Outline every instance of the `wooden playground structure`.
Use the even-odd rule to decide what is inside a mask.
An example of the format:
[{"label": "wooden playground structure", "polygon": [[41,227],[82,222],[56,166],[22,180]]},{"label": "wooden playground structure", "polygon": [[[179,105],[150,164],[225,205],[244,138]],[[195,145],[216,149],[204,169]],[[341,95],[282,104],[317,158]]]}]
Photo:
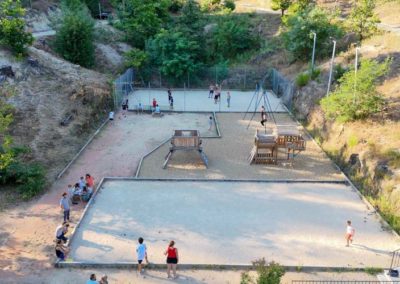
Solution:
[{"label": "wooden playground structure", "polygon": [[306,141],[299,132],[297,128],[281,126],[280,128],[278,125],[274,134],[261,134],[257,129],[255,136],[254,145],[251,151],[249,158],[250,164],[254,163],[257,164],[272,164],[276,165],[278,163],[279,149],[283,149],[285,156],[282,160],[284,160],[292,166],[295,156],[306,149]]},{"label": "wooden playground structure", "polygon": [[203,151],[201,144],[202,144],[202,140],[200,138],[200,132],[197,130],[175,130],[173,135],[171,139],[171,144],[169,152],[165,157],[165,161],[163,165],[163,169],[166,169],[169,161],[172,155],[176,150],[191,151],[198,151],[202,160],[207,168],[208,166],[208,161],[207,157]]}]

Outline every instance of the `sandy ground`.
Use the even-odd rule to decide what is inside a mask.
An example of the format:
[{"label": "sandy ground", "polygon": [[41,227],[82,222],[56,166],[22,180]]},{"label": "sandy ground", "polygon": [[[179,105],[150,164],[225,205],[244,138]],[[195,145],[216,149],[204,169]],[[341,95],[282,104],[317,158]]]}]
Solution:
[{"label": "sandy ground", "polygon": [[[255,96],[252,101],[255,91],[250,91],[243,92],[241,91],[230,91],[231,95],[231,104],[229,108],[227,107],[226,94],[227,90],[223,90],[220,103],[215,104],[213,98],[208,98],[208,90],[190,90],[186,91],[180,90],[172,90],[172,94],[174,99],[174,111],[239,111],[246,112],[252,100],[251,109],[253,111],[256,105],[259,110],[265,101],[259,97],[258,101]],[[129,108],[134,110],[140,101],[144,107],[151,105],[153,98],[155,98],[161,109],[169,109],[168,97],[167,90],[152,89],[144,90],[138,90],[130,94],[129,99]],[[266,102],[270,104],[272,111],[287,111],[281,104],[279,99],[273,94],[268,92]],[[260,103],[255,105],[256,101]]]},{"label": "sandy ground", "polygon": [[[356,192],[348,186],[339,184],[286,183],[212,182],[190,181],[107,181],[102,187],[84,218],[72,243],[71,250],[71,259],[80,262],[113,263],[136,262],[135,248],[139,237],[144,237],[148,248],[148,255],[150,262],[159,264],[166,262],[163,253],[171,239],[175,240],[180,253],[180,263],[191,264],[239,264],[249,265],[252,261],[263,257],[290,266],[365,267],[387,267],[390,263],[392,251],[399,247],[400,241],[390,232],[383,231],[377,215],[362,202]],[[352,247],[345,247],[344,233],[346,220],[352,220],[357,232]]]},{"label": "sandy ground", "polygon": [[[82,154],[63,177],[54,183],[50,190],[43,196],[28,203],[22,204],[15,208],[0,213],[0,282],[10,279],[30,277],[52,267],[54,260],[53,240],[55,228],[62,220],[61,214],[58,204],[60,196],[66,189],[68,184],[76,182],[81,176],[88,172],[93,175],[98,183],[103,176],[133,176],[139,161],[141,157],[171,135],[173,130],[177,128],[190,128],[199,129],[201,133],[207,133],[207,114],[184,114],[166,115],[161,119],[153,118],[149,115],[138,115],[129,113],[127,118],[117,119],[112,123],[107,125]],[[71,216],[72,222],[77,221],[82,212],[83,206],[79,205],[72,208]],[[215,131],[208,134],[215,135]],[[157,131],[153,130],[157,126]]]},{"label": "sandy ground", "polygon": [[[209,162],[209,169],[205,168],[197,152],[187,152],[177,151],[171,158],[167,169],[162,169],[165,156],[170,149],[167,143],[145,159],[140,172],[140,177],[153,178],[159,177],[166,178],[196,178],[219,179],[298,179],[321,180],[344,180],[342,173],[335,168],[332,162],[315,143],[309,140],[305,151],[296,156],[292,166],[282,165],[287,161],[281,160],[278,165],[249,165],[248,158],[254,143],[254,135],[256,130],[265,131],[260,124],[258,115],[251,124],[250,128],[246,130],[251,115],[243,119],[243,114],[216,113],[222,137],[218,139],[203,139],[203,148]],[[296,126],[295,122],[286,114],[274,114],[278,125],[291,125]],[[274,126],[270,119],[267,126],[268,131],[272,131]],[[285,159],[287,155],[281,151],[279,158]]]}]

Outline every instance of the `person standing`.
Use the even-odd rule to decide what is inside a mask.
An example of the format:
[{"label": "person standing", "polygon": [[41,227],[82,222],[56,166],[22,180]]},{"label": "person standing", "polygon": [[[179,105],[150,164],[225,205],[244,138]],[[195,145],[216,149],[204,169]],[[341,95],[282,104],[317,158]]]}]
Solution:
[{"label": "person standing", "polygon": [[212,129],[213,123],[213,119],[211,115],[208,120],[209,128],[208,130],[211,131]]},{"label": "person standing", "polygon": [[138,262],[138,273],[140,274],[144,271],[143,266],[142,262],[145,260],[147,264],[148,263],[147,252],[147,248],[145,244],[144,245],[144,240],[141,236],[138,240],[138,244],[139,243],[136,249]]},{"label": "person standing", "polygon": [[153,98],[152,104],[153,108],[153,112],[154,112],[157,105],[157,102],[155,98]]},{"label": "person standing", "polygon": [[346,233],[345,237],[346,241],[347,242],[346,247],[349,247],[349,244],[353,242],[354,232],[355,234],[355,229],[352,227],[351,222],[349,219],[347,222]]},{"label": "person standing", "polygon": [[265,125],[263,124],[267,121],[265,108],[263,105],[261,108],[261,123],[263,127]]},{"label": "person standing", "polygon": [[230,105],[231,95],[229,91],[227,93],[227,107],[230,108]]},{"label": "person standing", "polygon": [[209,94],[208,98],[213,98],[214,92],[214,85],[211,84],[209,87]]},{"label": "person standing", "polygon": [[91,175],[87,173],[85,177],[85,181],[87,187],[88,185],[90,188],[94,188],[94,179]]},{"label": "person standing", "polygon": [[171,94],[170,103],[170,109],[173,109],[174,100],[172,95]]},{"label": "person standing", "polygon": [[168,99],[169,105],[171,103],[172,93],[170,87],[167,92],[168,94]]},{"label": "person standing", "polygon": [[69,201],[67,196],[68,196],[66,192],[64,192],[60,201],[60,206],[63,211],[64,218],[64,222],[69,221],[70,219],[70,206]]},{"label": "person standing", "polygon": [[166,259],[167,265],[167,272],[168,278],[171,278],[171,269],[173,272],[173,278],[177,278],[176,269],[177,269],[177,265],[179,258],[178,253],[178,249],[174,247],[175,243],[173,240],[171,240],[167,249],[164,254],[167,256],[167,261]]}]

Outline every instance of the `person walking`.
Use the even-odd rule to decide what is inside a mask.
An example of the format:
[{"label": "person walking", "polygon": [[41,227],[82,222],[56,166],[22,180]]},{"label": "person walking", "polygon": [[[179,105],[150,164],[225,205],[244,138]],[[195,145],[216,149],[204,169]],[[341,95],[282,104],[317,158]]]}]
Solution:
[{"label": "person walking", "polygon": [[263,127],[265,125],[263,124],[267,121],[265,108],[263,105],[261,108],[261,123]]},{"label": "person walking", "polygon": [[174,247],[175,243],[173,240],[171,240],[167,249],[164,254],[167,256],[167,261],[166,259],[167,265],[167,274],[168,278],[171,278],[171,269],[173,272],[173,277],[174,279],[177,278],[176,269],[177,269],[177,265],[179,258],[178,253],[178,249]]},{"label": "person walking", "polygon": [[144,239],[141,237],[139,237],[138,241],[138,245],[136,249],[138,262],[138,273],[141,274],[142,274],[143,271],[144,273],[143,264],[144,259],[148,265],[147,250],[147,248],[145,244],[144,243]]},{"label": "person walking", "polygon": [[346,247],[349,247],[350,243],[354,242],[353,241],[354,233],[355,233],[355,229],[352,227],[351,222],[352,221],[348,220],[347,223],[345,239],[346,239]]},{"label": "person walking", "polygon": [[230,108],[230,105],[231,95],[229,91],[227,93],[227,107]]},{"label": "person walking", "polygon": [[65,192],[64,192],[60,201],[60,206],[63,211],[64,221],[65,222],[70,220],[70,206],[68,198],[68,194]]}]

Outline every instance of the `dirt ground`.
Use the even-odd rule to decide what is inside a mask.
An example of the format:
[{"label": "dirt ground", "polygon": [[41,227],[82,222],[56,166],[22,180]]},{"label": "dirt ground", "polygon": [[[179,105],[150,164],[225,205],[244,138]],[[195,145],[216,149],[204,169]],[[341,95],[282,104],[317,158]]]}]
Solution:
[{"label": "dirt ground", "polygon": [[[61,195],[66,189],[68,184],[76,182],[81,176],[88,172],[93,176],[97,183],[103,176],[133,176],[140,159],[143,155],[169,137],[175,128],[191,128],[198,129],[203,133],[207,133],[207,114],[188,114],[166,115],[161,119],[153,118],[149,115],[138,115],[129,112],[127,118],[118,119],[118,114],[114,123],[109,123],[87,148],[64,176],[53,184],[50,190],[43,196],[30,202],[22,204],[15,208],[0,213],[0,282],[14,279],[27,280],[33,275],[39,274],[52,268],[55,259],[53,244],[55,227],[63,220],[58,204]],[[83,205],[73,206],[71,213],[71,230],[83,211]],[[154,125],[159,126],[158,131],[154,131]],[[51,278],[43,281],[48,283]],[[212,135],[216,133],[208,133]]]},{"label": "dirt ground", "polygon": [[[243,119],[243,114],[237,113],[232,114],[226,113],[216,113],[222,138],[203,139],[203,149],[208,158],[209,168],[205,168],[197,152],[177,152],[173,154],[167,169],[161,169],[170,145],[166,144],[144,159],[140,173],[140,177],[151,178],[196,178],[219,179],[253,179],[272,180],[276,179],[336,180],[344,180],[344,176],[334,166],[332,162],[315,143],[307,138],[307,149],[295,157],[293,165],[285,165],[287,155],[283,152],[278,153],[281,160],[278,165],[249,165],[248,157],[253,146],[256,129],[264,131],[257,116],[247,130],[251,115],[247,115],[246,119]],[[285,125],[298,126],[287,114],[275,114],[277,123],[281,128]],[[267,125],[267,132],[273,132],[274,126],[271,118]]]}]

